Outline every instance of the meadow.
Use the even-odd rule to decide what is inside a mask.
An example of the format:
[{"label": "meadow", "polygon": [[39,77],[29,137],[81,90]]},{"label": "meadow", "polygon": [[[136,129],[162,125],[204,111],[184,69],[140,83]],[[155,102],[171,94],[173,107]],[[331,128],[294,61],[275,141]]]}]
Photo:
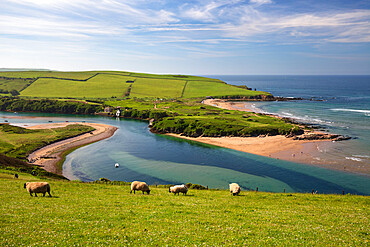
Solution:
[{"label": "meadow", "polygon": [[168,99],[181,98],[199,98],[208,96],[217,97],[223,96],[232,97],[254,97],[260,95],[271,95],[265,92],[248,90],[247,88],[236,87],[225,83],[217,79],[196,76],[180,75],[161,75],[140,73],[136,73],[121,71],[96,71],[74,72],[44,71],[14,71],[12,72],[0,72],[0,88],[9,92],[11,90],[17,90],[22,97],[41,98],[98,99],[118,98],[121,99],[132,97],[139,98],[164,98]]},{"label": "meadow", "polygon": [[307,246],[368,246],[369,236],[369,197],[350,195],[323,195],[280,193],[269,193],[249,191],[242,191],[240,196],[233,196],[226,190],[189,190],[188,195],[175,196],[169,193],[167,188],[151,186],[151,195],[131,194],[129,185],[118,185],[74,182],[44,179],[50,183],[52,197],[31,197],[22,186],[26,181],[40,181],[40,179],[29,174],[19,173],[19,179],[13,179],[14,174],[6,170],[0,170],[0,232],[0,246],[32,246],[88,246],[92,245],[125,246],[292,246],[300,245]]}]

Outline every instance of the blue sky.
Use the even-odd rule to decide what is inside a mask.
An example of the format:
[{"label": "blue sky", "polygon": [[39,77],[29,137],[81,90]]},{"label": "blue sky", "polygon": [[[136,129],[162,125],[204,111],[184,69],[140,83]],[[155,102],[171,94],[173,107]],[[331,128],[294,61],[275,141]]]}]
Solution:
[{"label": "blue sky", "polygon": [[310,75],[337,74],[370,74],[370,0],[352,0],[245,0],[112,0],[0,0],[0,68],[43,68],[59,70],[121,70],[156,73],[209,75],[220,74],[264,74],[306,74]]}]

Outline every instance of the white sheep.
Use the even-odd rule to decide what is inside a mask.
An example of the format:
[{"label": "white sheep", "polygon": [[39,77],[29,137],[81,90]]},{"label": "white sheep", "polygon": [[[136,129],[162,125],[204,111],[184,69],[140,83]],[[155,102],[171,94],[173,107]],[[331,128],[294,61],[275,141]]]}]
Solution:
[{"label": "white sheep", "polygon": [[234,196],[239,194],[241,189],[240,190],[240,186],[236,183],[232,183],[228,185],[230,186],[229,187],[230,191],[233,195]]},{"label": "white sheep", "polygon": [[45,196],[46,192],[48,193],[51,198],[50,190],[50,186],[49,183],[45,182],[28,182],[24,184],[24,188],[26,188],[28,192],[29,192],[31,196],[33,196],[32,193],[36,194],[35,195],[35,197],[37,197],[37,193],[43,193],[43,196]]},{"label": "white sheep", "polygon": [[141,190],[143,193],[144,195],[144,192],[147,192],[147,194],[150,194],[150,190],[148,185],[145,182],[135,181],[131,183],[131,189],[130,193],[131,195],[132,191],[134,191],[134,195],[136,190]]},{"label": "white sheep", "polygon": [[180,192],[184,194],[182,195],[186,195],[188,191],[188,189],[186,185],[182,184],[183,185],[176,185],[169,188],[169,193],[172,193],[170,192],[174,193],[174,195],[178,194],[178,196]]}]

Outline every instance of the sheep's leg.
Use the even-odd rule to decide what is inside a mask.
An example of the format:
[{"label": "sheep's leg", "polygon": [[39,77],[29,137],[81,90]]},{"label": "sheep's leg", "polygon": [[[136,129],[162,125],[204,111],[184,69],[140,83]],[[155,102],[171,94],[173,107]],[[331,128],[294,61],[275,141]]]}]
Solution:
[{"label": "sheep's leg", "polygon": [[30,192],[31,197],[33,197],[32,193]]},{"label": "sheep's leg", "polygon": [[52,194],[51,196],[50,191],[48,191],[49,196],[52,197]]},{"label": "sheep's leg", "polygon": [[35,193],[35,197],[37,197],[37,193]]},{"label": "sheep's leg", "polygon": [[43,195],[44,198],[46,193],[46,192],[44,192]]}]

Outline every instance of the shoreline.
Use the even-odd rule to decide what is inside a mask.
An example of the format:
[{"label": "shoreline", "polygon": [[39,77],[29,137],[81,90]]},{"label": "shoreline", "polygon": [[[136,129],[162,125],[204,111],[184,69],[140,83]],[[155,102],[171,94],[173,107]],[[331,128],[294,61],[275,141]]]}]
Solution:
[{"label": "shoreline", "polygon": [[86,125],[95,128],[94,131],[70,138],[57,142],[51,144],[43,147],[37,150],[30,154],[27,158],[30,163],[38,166],[49,172],[64,176],[63,175],[63,168],[59,167],[58,163],[64,159],[64,154],[68,153],[69,150],[83,146],[108,138],[112,136],[118,128],[110,125],[94,123],[70,122],[64,122],[62,123],[51,123],[32,126],[28,126],[25,128],[32,129],[46,129],[64,127],[71,124],[77,124]]},{"label": "shoreline", "polygon": [[[261,137],[202,137],[194,138],[182,136],[178,134],[165,134],[175,137],[199,142],[244,152],[267,157],[277,159],[319,167],[353,173],[368,176],[370,176],[370,167],[361,165],[355,161],[341,159],[332,155],[326,154],[336,148],[337,143],[330,140],[293,140],[293,138],[287,137],[281,135]],[[224,109],[251,112],[263,113],[253,106],[254,102],[228,102],[227,100],[215,99],[206,99],[201,103]],[[317,130],[311,133],[324,134]],[[279,116],[268,114],[272,117],[282,118]]]}]

